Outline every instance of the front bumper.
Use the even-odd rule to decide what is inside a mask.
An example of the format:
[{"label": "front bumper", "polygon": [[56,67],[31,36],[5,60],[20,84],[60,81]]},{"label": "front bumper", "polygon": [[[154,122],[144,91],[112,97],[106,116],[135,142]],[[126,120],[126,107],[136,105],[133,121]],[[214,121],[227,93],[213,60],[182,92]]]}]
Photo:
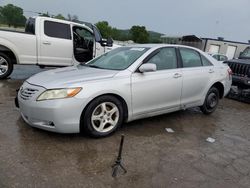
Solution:
[{"label": "front bumper", "polygon": [[232,79],[233,83],[232,84],[236,86],[240,86],[246,88],[250,88],[250,78],[248,77],[244,77],[233,75]]},{"label": "front bumper", "polygon": [[86,105],[83,99],[75,98],[60,99],[52,100],[40,101],[36,101],[37,96],[44,91],[39,91],[39,93],[35,96],[27,100],[23,99],[20,93],[21,91],[18,92],[17,100],[17,104],[19,104],[20,112],[22,117],[26,123],[33,127],[34,127],[49,131],[61,133],[80,133],[80,120],[81,114],[83,110]]}]

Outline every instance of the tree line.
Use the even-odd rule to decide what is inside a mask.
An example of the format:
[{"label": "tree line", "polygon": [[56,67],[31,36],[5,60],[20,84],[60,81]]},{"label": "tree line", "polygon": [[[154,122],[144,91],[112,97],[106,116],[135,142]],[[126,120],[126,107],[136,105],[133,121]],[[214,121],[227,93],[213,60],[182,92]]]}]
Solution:
[{"label": "tree line", "polygon": [[[110,37],[114,39],[114,40],[118,40],[123,41],[132,40],[136,43],[148,43],[150,42],[157,43],[161,42],[160,38],[161,34],[160,33],[152,32],[147,31],[146,27],[144,26],[135,25],[130,28],[131,29],[125,30],[117,29],[117,28],[110,26],[108,22],[106,21],[100,21],[95,24],[100,31],[102,35],[105,39]],[[8,25],[10,27],[12,26],[16,28],[17,27],[24,27],[26,22],[26,18],[23,14],[23,9],[20,7],[16,6],[12,4],[8,4],[2,7],[0,5],[0,23]],[[75,21],[79,21],[78,16],[69,14],[65,18],[62,14],[52,15],[47,12],[48,13],[37,13],[41,16],[51,17],[64,20]]]}]

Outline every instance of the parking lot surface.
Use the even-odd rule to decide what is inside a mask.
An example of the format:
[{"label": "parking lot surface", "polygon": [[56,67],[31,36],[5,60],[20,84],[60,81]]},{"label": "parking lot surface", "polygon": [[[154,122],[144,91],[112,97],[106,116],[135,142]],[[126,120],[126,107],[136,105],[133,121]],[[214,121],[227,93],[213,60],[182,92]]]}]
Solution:
[{"label": "parking lot surface", "polygon": [[[18,66],[9,80],[0,80],[0,187],[122,187],[210,187],[217,188],[225,187],[230,188],[243,187],[250,188],[250,105],[228,99],[223,99],[215,113],[209,116],[205,116],[196,108],[132,122],[124,124],[122,128],[113,135],[107,138],[95,139],[78,134],[55,134],[30,127],[23,121],[14,105],[16,90],[27,77],[42,70],[35,67],[27,67]],[[116,158],[121,134],[125,135],[124,149],[122,162],[128,171],[127,174],[119,174],[117,178],[111,178],[111,167]],[[206,142],[207,137],[215,138],[215,142]],[[169,133],[164,129],[170,128],[175,132]]]}]

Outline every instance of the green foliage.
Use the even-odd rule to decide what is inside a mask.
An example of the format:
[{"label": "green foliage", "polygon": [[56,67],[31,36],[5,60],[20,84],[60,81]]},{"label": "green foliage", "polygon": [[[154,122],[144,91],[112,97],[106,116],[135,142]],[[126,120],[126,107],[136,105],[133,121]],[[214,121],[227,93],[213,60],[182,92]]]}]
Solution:
[{"label": "green foliage", "polygon": [[[101,21],[95,24],[98,29],[99,29],[102,36],[102,37],[107,38],[112,37],[113,28],[110,26],[109,27],[109,23],[106,21]],[[117,32],[116,29],[115,32]],[[116,34],[117,36],[117,33]]]},{"label": "green foliage", "polygon": [[4,20],[2,14],[2,8],[4,8],[0,6],[0,24],[4,23]]},{"label": "green foliage", "polygon": [[67,16],[67,20],[71,21],[78,22],[79,20],[77,15],[73,15],[69,14]]},{"label": "green foliage", "polygon": [[95,24],[98,28],[99,29],[101,34],[104,38],[108,38],[110,37],[114,39],[114,40],[125,41],[132,40],[137,43],[149,43],[147,42],[154,43],[161,43],[161,38],[160,38],[162,34],[160,33],[149,31],[148,32],[144,26],[134,26],[129,30],[124,30],[118,29],[114,27],[111,27],[107,21],[101,21]]},{"label": "green foliage", "polygon": [[148,31],[147,31],[145,26],[132,26],[131,30],[130,28],[130,33],[133,41],[137,43],[148,43],[149,41],[149,35]]},{"label": "green foliage", "polygon": [[100,31],[100,32],[102,36],[102,37],[107,38],[111,37],[112,38],[115,40],[125,41],[130,39],[129,34],[130,33],[126,31],[128,30],[121,30],[114,27],[111,27],[107,21],[101,21],[95,24]]},{"label": "green foliage", "polygon": [[113,28],[112,33],[112,38],[116,40],[123,41],[131,40],[129,33],[129,30],[122,30],[115,28]]},{"label": "green foliage", "polygon": [[0,17],[1,23],[8,24],[10,28],[10,26],[12,26],[16,27],[20,26],[24,26],[26,21],[26,19],[24,15],[23,14],[23,9],[19,7],[15,6],[12,4],[8,4],[8,5],[1,7],[0,8]]},{"label": "green foliage", "polygon": [[56,14],[58,15],[54,16],[54,18],[61,19],[61,20],[65,20],[65,17],[61,14]]},{"label": "green foliage", "polygon": [[149,43],[162,43],[162,41],[161,37],[163,34],[156,32],[152,31],[148,31],[149,35]]},{"label": "green foliage", "polygon": [[41,16],[46,17],[50,17],[49,12],[45,13],[38,14]]}]

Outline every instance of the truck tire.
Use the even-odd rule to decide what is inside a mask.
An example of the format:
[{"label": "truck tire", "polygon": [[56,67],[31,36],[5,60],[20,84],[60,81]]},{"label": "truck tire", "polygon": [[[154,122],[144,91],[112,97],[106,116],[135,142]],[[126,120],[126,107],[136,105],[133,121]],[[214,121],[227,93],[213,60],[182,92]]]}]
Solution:
[{"label": "truck tire", "polygon": [[0,79],[4,79],[8,77],[13,71],[13,64],[8,56],[1,52],[0,53]]}]

